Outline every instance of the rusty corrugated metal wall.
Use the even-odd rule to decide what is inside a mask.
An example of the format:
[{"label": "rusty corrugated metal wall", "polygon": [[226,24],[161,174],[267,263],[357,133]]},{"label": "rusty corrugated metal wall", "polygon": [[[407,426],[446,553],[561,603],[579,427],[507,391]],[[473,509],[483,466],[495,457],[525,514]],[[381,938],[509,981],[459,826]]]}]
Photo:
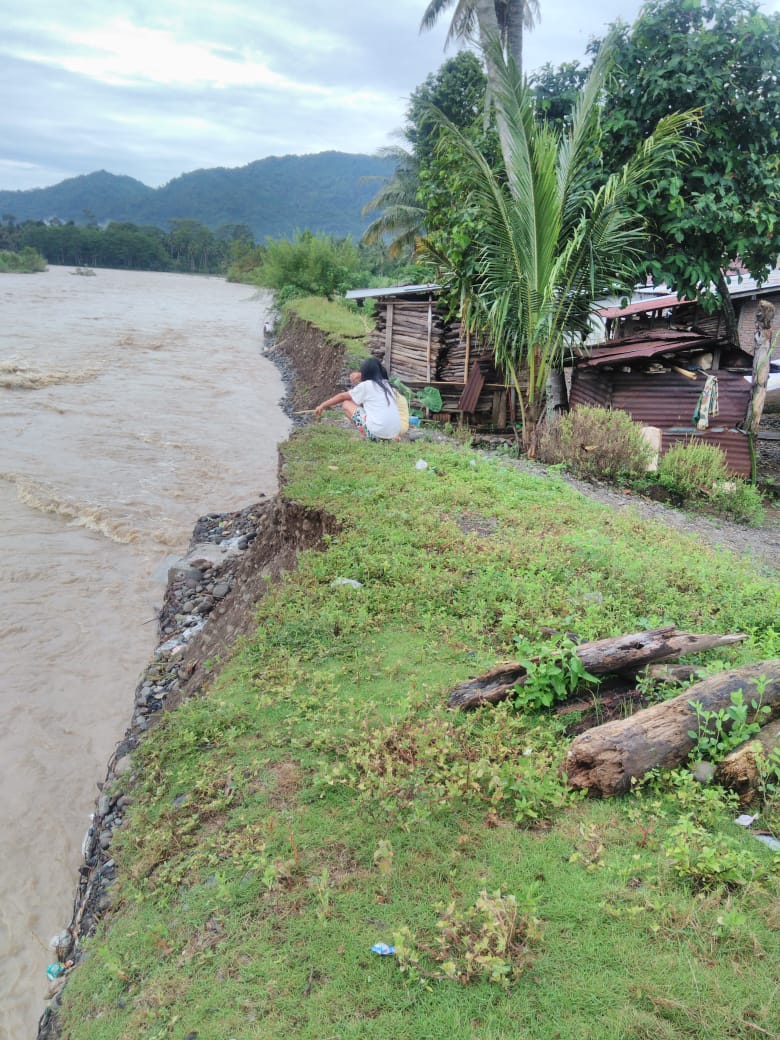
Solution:
[{"label": "rusty corrugated metal wall", "polygon": [[637,368],[629,372],[579,367],[574,369],[570,399],[571,406],[586,405],[616,408],[627,412],[638,423],[662,429],[662,452],[681,440],[693,437],[720,446],[726,454],[729,468],[735,474],[748,475],[750,471],[749,443],[746,436],[733,429],[736,424],[744,421],[751,392],[750,384],[741,374],[722,370],[718,372],[719,415],[711,420],[707,431],[698,431],[691,420],[705,382],[702,375],[695,381],[672,371],[652,375]]}]

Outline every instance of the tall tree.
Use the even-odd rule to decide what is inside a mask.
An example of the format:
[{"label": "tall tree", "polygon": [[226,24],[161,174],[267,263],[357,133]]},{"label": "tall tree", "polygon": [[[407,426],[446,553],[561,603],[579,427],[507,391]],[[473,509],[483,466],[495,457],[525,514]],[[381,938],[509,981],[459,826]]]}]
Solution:
[{"label": "tall tree", "polygon": [[[690,113],[666,115],[624,164],[597,189],[593,189],[592,156],[599,137],[599,103],[609,59],[604,47],[574,110],[570,126],[563,133],[534,119],[532,93],[512,61],[505,63],[497,40],[492,44],[490,57],[497,71],[495,102],[504,124],[507,142],[506,181],[496,176],[491,163],[471,141],[451,126],[446,133],[458,155],[468,189],[466,205],[479,214],[480,233],[466,315],[477,326],[487,330],[494,345],[497,360],[516,389],[521,403],[525,449],[534,455],[548,377],[568,348],[582,340],[597,299],[617,285],[632,285],[636,275],[635,264],[644,248],[644,227],[632,200],[654,188],[657,179],[687,146],[680,134],[696,118]],[[438,253],[442,277],[461,278],[463,272]]]},{"label": "tall tree", "polygon": [[412,255],[424,228],[429,234],[452,220],[452,199],[455,194],[457,174],[440,155],[438,148],[441,126],[437,113],[442,114],[454,125],[466,133],[481,125],[481,117],[484,110],[486,79],[480,60],[472,52],[464,50],[448,60],[412,92],[406,112],[406,120],[402,135],[408,147],[397,145],[382,149],[378,155],[395,159],[396,167],[393,176],[384,182],[372,200],[364,207],[363,214],[379,213],[366,230],[361,241],[370,243],[389,237],[391,241],[390,249],[394,256]]},{"label": "tall tree", "polygon": [[454,8],[446,41],[473,39],[479,33],[479,43],[483,46],[490,35],[498,35],[505,55],[513,57],[519,69],[523,69],[523,31],[534,29],[539,17],[539,0],[492,0],[493,13],[481,9],[479,0],[430,0],[421,20],[421,30],[431,30],[446,10]]},{"label": "tall tree", "polygon": [[780,244],[780,14],[763,14],[755,0],[648,0],[633,27],[620,30],[605,117],[605,150],[619,160],[625,158],[661,116],[691,102],[703,110],[697,134],[700,145],[699,159],[684,170],[671,167],[650,192],[636,194],[636,206],[649,221],[654,233],[653,269],[657,278],[672,283],[679,293],[722,302],[736,334],[726,276],[736,259],[755,277],[762,280],[777,262]]},{"label": "tall tree", "polygon": [[[472,39],[476,34],[486,65],[489,96],[494,99],[500,87],[501,71],[496,63],[508,59],[514,62],[518,71],[522,73],[523,65],[522,46],[524,29],[533,27],[539,12],[539,0],[431,0],[421,22],[421,30],[432,28],[443,11],[456,4],[447,38]],[[496,109],[496,121],[503,157],[507,161],[510,142],[500,106]],[[496,40],[501,46],[493,46]]]},{"label": "tall tree", "polygon": [[366,227],[360,242],[368,246],[389,238],[388,251],[393,258],[413,257],[417,242],[422,235],[425,216],[425,209],[418,199],[420,185],[419,164],[416,155],[401,146],[388,146],[377,154],[396,159],[395,173],[383,183],[376,194],[364,207],[362,213],[364,217],[372,213],[380,214]]}]

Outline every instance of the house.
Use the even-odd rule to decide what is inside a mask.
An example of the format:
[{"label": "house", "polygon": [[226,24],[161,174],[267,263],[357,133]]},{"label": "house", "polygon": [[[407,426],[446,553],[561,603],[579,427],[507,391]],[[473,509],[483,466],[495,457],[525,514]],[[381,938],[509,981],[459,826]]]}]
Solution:
[{"label": "house", "polygon": [[[730,288],[737,321],[739,348],[729,347],[723,313],[707,314],[698,302],[646,292],[646,298],[620,306],[605,307],[598,313],[604,324],[605,341],[589,348],[586,355],[574,361],[571,379],[570,406],[597,405],[625,410],[636,422],[661,430],[661,454],[680,441],[695,439],[723,448],[731,472],[747,476],[751,470],[750,446],[744,427],[752,391],[752,368],[762,299],[776,305],[771,328],[760,332],[773,338],[780,323],[780,272],[775,272],[768,282],[760,286],[747,277]],[[717,414],[701,415],[702,392],[717,388]]]}]

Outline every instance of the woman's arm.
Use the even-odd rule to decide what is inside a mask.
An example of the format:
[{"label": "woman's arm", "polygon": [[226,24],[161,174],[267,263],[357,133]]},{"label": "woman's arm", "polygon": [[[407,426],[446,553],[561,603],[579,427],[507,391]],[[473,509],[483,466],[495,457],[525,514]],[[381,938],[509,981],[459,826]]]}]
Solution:
[{"label": "woman's arm", "polygon": [[314,412],[319,418],[325,409],[343,403],[344,401],[351,400],[351,396],[349,392],[345,391],[330,398],[322,403],[314,409]]}]

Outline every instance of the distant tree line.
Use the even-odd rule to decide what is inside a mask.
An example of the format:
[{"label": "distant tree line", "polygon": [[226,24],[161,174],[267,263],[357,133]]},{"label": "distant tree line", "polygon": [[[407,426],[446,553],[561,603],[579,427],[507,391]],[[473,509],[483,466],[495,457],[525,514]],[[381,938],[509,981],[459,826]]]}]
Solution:
[{"label": "distant tree line", "polygon": [[18,254],[27,249],[35,249],[48,263],[57,265],[198,273],[224,273],[231,258],[231,251],[237,243],[254,247],[251,229],[241,224],[224,225],[214,232],[193,219],[173,219],[169,232],[153,226],[141,226],[124,222],[113,222],[102,228],[92,221],[84,225],[54,220],[50,222],[32,221],[17,222],[13,215],[4,214],[0,226],[0,250]]},{"label": "distant tree line", "polygon": [[0,224],[0,254],[9,257],[4,270],[19,270],[13,257],[38,253],[46,263],[57,265],[214,274],[226,274],[229,280],[259,285],[274,290],[280,303],[294,296],[318,295],[330,297],[355,287],[385,284],[395,279],[403,280],[405,269],[390,257],[384,244],[359,245],[352,240],[308,231],[297,232],[292,239],[269,240],[260,245],[255,243],[250,228],[243,224],[225,224],[214,232],[193,219],[173,219],[170,230],[115,221],[102,228],[92,221],[84,225],[71,222],[18,221],[7,213]]}]

